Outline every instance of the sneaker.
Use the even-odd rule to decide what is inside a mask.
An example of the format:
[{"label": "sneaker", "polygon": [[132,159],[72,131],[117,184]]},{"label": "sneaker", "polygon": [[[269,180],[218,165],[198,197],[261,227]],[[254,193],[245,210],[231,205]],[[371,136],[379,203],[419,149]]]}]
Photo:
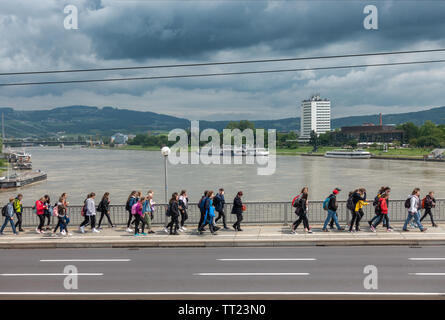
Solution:
[{"label": "sneaker", "polygon": [[312,234],[313,232],[311,228],[307,231],[309,234]]},{"label": "sneaker", "polygon": [[291,234],[297,234],[296,230],[291,230]]},{"label": "sneaker", "polygon": [[411,230],[405,229],[401,229],[405,232],[409,232]]},{"label": "sneaker", "polygon": [[66,234],[69,236],[70,236],[74,235],[71,233]]},{"label": "sneaker", "polygon": [[85,229],[82,225],[81,227],[79,227],[80,232],[83,234],[85,233]]},{"label": "sneaker", "polygon": [[375,227],[372,225],[370,227],[371,231],[375,233],[376,231]]},{"label": "sneaker", "polygon": [[61,233],[61,235],[65,236],[66,235],[66,231],[64,229]]},{"label": "sneaker", "polygon": [[19,232],[24,232],[25,230],[21,228],[20,227]]},{"label": "sneaker", "polygon": [[140,235],[141,234],[138,233],[134,234],[135,237],[140,236]]},{"label": "sneaker", "polygon": [[149,235],[148,234],[144,232],[142,233],[140,234],[144,236],[145,236]]},{"label": "sneaker", "polygon": [[155,232],[151,230],[147,233],[152,234],[156,233]]},{"label": "sneaker", "polygon": [[129,228],[127,228],[126,231],[127,232],[131,233],[132,231],[133,233],[133,229]]},{"label": "sneaker", "polygon": [[436,224],[431,225],[434,227],[438,227],[438,225]]},{"label": "sneaker", "polygon": [[341,228],[337,230],[339,231],[344,231],[346,229],[344,227],[339,227]]},{"label": "sneaker", "polygon": [[422,232],[425,232],[428,228],[424,228],[420,231]]},{"label": "sneaker", "polygon": [[40,234],[41,232],[38,228],[34,229],[36,230],[36,233]]},{"label": "sneaker", "polygon": [[100,231],[95,228],[93,228],[92,231],[94,233],[100,233]]},{"label": "sneaker", "polygon": [[184,226],[182,227],[183,231],[187,231],[187,228]]},{"label": "sneaker", "polygon": [[165,226],[164,228],[164,232],[168,234],[169,232],[167,228]]},{"label": "sneaker", "polygon": [[323,228],[322,231],[324,232],[328,232],[330,231],[326,228]]},{"label": "sneaker", "polygon": [[177,229],[181,232],[184,232],[183,228],[181,228]]},{"label": "sneaker", "polygon": [[244,231],[240,228],[239,227],[237,231],[241,231],[239,232]]},{"label": "sneaker", "polygon": [[391,228],[388,228],[387,231],[388,232],[392,232],[395,231]]}]

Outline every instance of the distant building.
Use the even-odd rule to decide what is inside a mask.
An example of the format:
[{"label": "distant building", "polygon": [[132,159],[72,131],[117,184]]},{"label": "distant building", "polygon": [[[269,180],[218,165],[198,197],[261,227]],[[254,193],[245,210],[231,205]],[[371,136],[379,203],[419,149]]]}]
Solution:
[{"label": "distant building", "polygon": [[390,143],[396,141],[403,142],[403,130],[397,130],[395,126],[385,125],[375,125],[365,124],[361,126],[349,126],[341,127],[340,131],[333,132],[332,135],[334,142],[345,143],[352,140],[356,140],[360,143]]},{"label": "distant building", "polygon": [[116,144],[126,144],[128,140],[128,136],[121,133],[117,133],[112,136],[111,137],[110,142]]},{"label": "distant building", "polygon": [[301,108],[301,116],[300,135],[298,141],[303,142],[308,142],[310,138],[311,131],[314,131],[317,135],[331,131],[331,102],[327,99],[323,99],[318,95],[313,95],[310,99],[302,101]]}]

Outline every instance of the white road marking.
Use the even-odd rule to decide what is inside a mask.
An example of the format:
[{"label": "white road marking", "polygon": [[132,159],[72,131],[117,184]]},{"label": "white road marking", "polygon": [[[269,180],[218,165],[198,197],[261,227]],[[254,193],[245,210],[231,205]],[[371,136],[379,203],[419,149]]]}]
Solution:
[{"label": "white road marking", "polygon": [[409,258],[409,260],[416,261],[440,261],[445,260],[445,258]]},{"label": "white road marking", "polygon": [[219,261],[314,261],[318,259],[312,258],[256,258],[248,259],[250,258],[242,259],[243,258],[237,259],[232,259],[228,258],[230,259],[216,259]]},{"label": "white road marking", "polygon": [[376,296],[445,296],[445,292],[378,292],[374,291],[358,292],[250,292],[246,291],[242,292],[75,292],[65,291],[63,292],[0,292],[0,296],[17,295],[33,295],[37,296],[41,295],[46,296],[50,295],[57,296],[66,296],[81,295],[96,296],[115,295],[125,296],[162,295],[166,296],[175,295],[188,295],[192,296],[197,295],[215,295],[217,296],[222,295],[226,296],[249,295],[263,295],[267,296],[272,295],[315,295],[319,296],[338,295],[346,295],[351,296],[358,295],[369,296],[367,295]]},{"label": "white road marking", "polygon": [[310,275],[310,273],[196,273],[193,275],[206,276],[295,276]]},{"label": "white road marking", "polygon": [[409,273],[410,275],[425,276],[445,276],[445,273]]},{"label": "white road marking", "polygon": [[101,273],[24,273],[20,274],[0,274],[0,276],[10,277],[29,276],[102,276],[105,274]]},{"label": "white road marking", "polygon": [[59,259],[61,260],[57,259],[51,260],[52,259],[48,259],[46,260],[40,260],[40,262],[128,262],[132,260],[130,259]]}]

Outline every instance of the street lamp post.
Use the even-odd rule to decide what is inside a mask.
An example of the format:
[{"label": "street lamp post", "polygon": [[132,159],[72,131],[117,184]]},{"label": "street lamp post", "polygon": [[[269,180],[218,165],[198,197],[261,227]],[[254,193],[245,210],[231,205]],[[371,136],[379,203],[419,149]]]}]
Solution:
[{"label": "street lamp post", "polygon": [[168,199],[168,189],[167,170],[167,162],[168,156],[170,152],[170,148],[166,146],[164,146],[161,150],[161,154],[163,155],[164,159],[164,173],[165,191],[165,202],[167,205]]}]

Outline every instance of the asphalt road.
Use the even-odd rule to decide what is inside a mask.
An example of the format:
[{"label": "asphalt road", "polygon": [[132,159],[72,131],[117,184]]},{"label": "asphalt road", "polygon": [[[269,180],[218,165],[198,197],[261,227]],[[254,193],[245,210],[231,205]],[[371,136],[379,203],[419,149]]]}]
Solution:
[{"label": "asphalt road", "polygon": [[[86,249],[0,250],[0,298],[23,298],[46,299],[50,295],[60,298],[125,298],[198,299],[256,298],[267,299],[308,298],[423,298],[428,299],[445,298],[445,251],[443,247],[429,247],[415,248],[395,247],[328,247],[274,248],[158,248],[136,249]],[[65,290],[64,285],[66,265],[75,265],[78,275],[78,289]],[[364,284],[365,277],[364,268],[369,265],[377,266],[377,289],[365,289]]]}]

